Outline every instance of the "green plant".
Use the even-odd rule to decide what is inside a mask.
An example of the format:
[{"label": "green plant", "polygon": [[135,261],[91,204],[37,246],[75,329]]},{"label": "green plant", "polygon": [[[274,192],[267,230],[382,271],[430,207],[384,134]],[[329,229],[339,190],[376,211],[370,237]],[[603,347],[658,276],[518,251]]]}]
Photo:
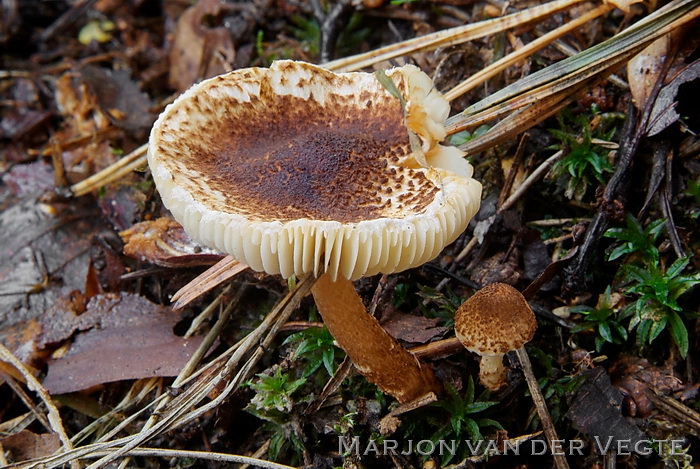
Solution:
[{"label": "green plant", "polygon": [[680,275],[691,260],[687,257],[676,260],[669,268],[664,270],[655,263],[648,263],[642,266],[626,264],[621,267],[624,281],[627,285],[626,293],[635,296],[636,300],[627,309],[628,315],[632,315],[629,327],[630,331],[636,329],[637,341],[641,344],[645,343],[650,344],[668,325],[672,338],[678,347],[682,357],[686,357],[688,350],[688,332],[683,322],[682,316],[692,316],[690,312],[684,310],[678,303],[678,298],[695,286],[700,284],[700,272],[689,275]]},{"label": "green plant", "polygon": [[472,140],[485,134],[491,127],[487,125],[481,125],[472,132],[466,130],[458,132],[453,135],[449,137],[449,141],[452,145],[459,146],[464,144]]},{"label": "green plant", "polygon": [[[552,418],[555,423],[559,422],[562,416],[564,415],[570,404],[570,399],[585,379],[583,376],[575,372],[566,372],[556,367],[554,359],[551,354],[535,347],[528,347],[529,354],[543,371],[543,375],[537,381],[543,396],[545,399]],[[530,424],[530,429],[535,430],[539,425],[539,420],[536,415]],[[529,391],[525,394],[530,395]]]},{"label": "green plant", "polygon": [[[439,318],[444,326],[448,327],[452,327],[454,322],[454,314],[463,302],[462,298],[455,294],[448,286],[443,293],[430,287],[419,285],[417,295],[421,300],[418,304],[424,317],[432,318]],[[429,308],[425,303],[431,303],[438,308]]]},{"label": "green plant", "polygon": [[250,403],[260,410],[268,412],[274,410],[281,412],[287,412],[291,411],[293,404],[291,396],[294,392],[306,382],[305,378],[293,380],[287,373],[283,373],[280,367],[277,367],[273,374],[267,375],[262,373],[257,375],[258,381],[248,384],[257,393]]},{"label": "green plant", "polygon": [[463,397],[448,383],[446,387],[450,398],[436,402],[432,406],[443,409],[449,413],[450,417],[449,423],[443,425],[429,438],[436,444],[442,440],[452,440],[458,442],[455,453],[447,452],[443,456],[442,465],[446,465],[457,455],[462,459],[466,457],[469,446],[465,444],[465,436],[473,442],[479,442],[483,440],[481,427],[494,427],[498,429],[503,429],[500,423],[490,418],[475,418],[475,415],[495,405],[498,401],[487,401],[488,390],[475,399],[475,388],[473,379],[470,375],[464,397]]},{"label": "green plant", "polygon": [[[600,183],[605,183],[605,173],[612,173],[614,167],[608,156],[609,150],[599,144],[609,141],[616,131],[615,127],[610,125],[613,116],[608,115],[604,118],[594,110],[592,119],[587,113],[574,116],[568,110],[558,114],[559,129],[548,130],[560,142],[548,148],[560,150],[566,154],[555,163],[552,169],[553,177],[562,178],[569,175],[565,191],[566,198],[581,201],[589,186],[594,180]],[[591,122],[596,122],[595,128]]]},{"label": "green plant", "polygon": [[323,365],[329,376],[333,375],[335,371],[336,348],[334,344],[334,339],[326,327],[321,328],[317,327],[311,327],[291,335],[285,340],[283,344],[289,344],[298,343],[294,352],[294,358],[304,360],[305,366],[302,377],[307,378],[315,372]]},{"label": "green plant", "polygon": [[317,20],[312,18],[310,19],[300,15],[297,15],[291,18],[291,19],[295,26],[293,29],[293,33],[296,39],[300,41],[304,50],[308,53],[314,56],[317,56],[319,52],[321,36],[320,26]]},{"label": "green plant", "polygon": [[619,302],[611,292],[611,288],[609,285],[603,294],[599,296],[597,305],[593,307],[582,305],[572,308],[572,312],[583,314],[583,320],[572,329],[571,333],[577,333],[582,331],[591,330],[596,331],[595,342],[596,351],[600,351],[604,343],[622,344],[627,340],[628,336],[626,328],[621,324],[617,306]]},{"label": "green plant", "polygon": [[666,221],[665,219],[653,220],[645,229],[641,224],[634,216],[629,213],[626,216],[626,228],[612,228],[607,230],[603,236],[617,240],[617,243],[608,251],[608,261],[612,261],[626,255],[636,254],[640,255],[644,263],[655,264],[659,263],[659,253],[656,244],[659,235],[663,232]]},{"label": "green plant", "polygon": [[265,421],[260,430],[271,433],[268,453],[271,460],[278,460],[281,454],[289,449],[292,453],[291,457],[294,461],[298,460],[305,449],[302,437],[299,432],[299,425],[293,412],[294,402],[290,396],[306,382],[306,378],[292,379],[289,374],[283,372],[278,366],[272,374],[257,374],[257,381],[247,384],[257,393],[246,408],[248,412]]},{"label": "green plant", "polygon": [[700,205],[700,176],[694,181],[689,181],[687,189],[684,193],[685,195],[694,198],[695,206],[691,208],[689,215],[690,215],[690,218],[695,219],[700,218],[700,208],[697,206]]}]

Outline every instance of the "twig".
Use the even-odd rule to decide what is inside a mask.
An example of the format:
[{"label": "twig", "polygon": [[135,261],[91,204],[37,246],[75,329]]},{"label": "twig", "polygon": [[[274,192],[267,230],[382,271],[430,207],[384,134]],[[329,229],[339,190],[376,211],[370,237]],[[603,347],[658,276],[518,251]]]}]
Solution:
[{"label": "twig", "polygon": [[566,269],[561,292],[566,296],[573,296],[584,290],[585,276],[592,253],[599,239],[606,230],[610,218],[617,211],[624,207],[619,199],[626,193],[630,170],[637,148],[646,129],[655,102],[661,89],[672,61],[671,58],[676,54],[668,54],[650,92],[640,117],[635,111],[632,102],[629,106],[628,118],[622,132],[623,137],[620,146],[620,158],[599,202],[598,211],[589,225],[577,257]]},{"label": "twig", "polygon": [[330,395],[336,391],[353,370],[353,364],[349,357],[346,356],[344,360],[324,387],[319,396],[309,406],[304,412],[307,416],[316,413],[321,407]]},{"label": "twig", "polygon": [[681,258],[685,256],[681,241],[674,220],[671,208],[672,190],[672,172],[673,152],[671,149],[666,156],[666,164],[664,184],[661,194],[661,207],[664,218],[666,218],[666,229],[673,248],[677,257]]},{"label": "twig", "polygon": [[71,194],[75,197],[79,197],[98,189],[128,174],[146,163],[146,155],[148,144],[143,144],[121,159],[103,170],[70,187]]},{"label": "twig", "polygon": [[200,296],[248,268],[248,266],[238,262],[232,255],[227,256],[195,278],[173,295],[171,301],[175,302],[173,309],[177,310],[182,308]]},{"label": "twig", "polygon": [[[534,375],[529,357],[524,347],[520,347],[516,351],[517,356],[521,364],[529,390],[542,424],[543,430],[547,439],[548,446],[552,447],[552,442],[559,440],[540,388]],[[565,456],[558,452],[553,452],[553,457],[555,464],[558,469],[568,469],[569,466]]]},{"label": "twig", "polygon": [[321,35],[320,46],[320,60],[321,64],[328,62],[333,57],[337,40],[342,30],[346,26],[350,16],[354,9],[354,5],[352,1],[348,0],[341,0],[331,6],[329,13],[325,13],[319,3],[319,0],[312,0],[314,14],[321,25],[320,30]]}]

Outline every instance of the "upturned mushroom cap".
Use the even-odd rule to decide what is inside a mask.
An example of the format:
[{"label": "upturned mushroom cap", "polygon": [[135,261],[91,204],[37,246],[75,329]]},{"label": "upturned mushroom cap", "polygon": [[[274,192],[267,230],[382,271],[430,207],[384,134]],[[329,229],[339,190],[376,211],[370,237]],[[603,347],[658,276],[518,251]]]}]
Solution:
[{"label": "upturned mushroom cap", "polygon": [[[458,149],[438,144],[446,137],[443,125],[450,106],[432,86],[431,80],[414,65],[386,71],[404,98],[407,110],[371,73],[337,74],[303,62],[277,61],[268,69],[258,68],[242,69],[201,82],[183,94],[162,113],[151,132],[148,150],[149,165],[162,201],[195,240],[230,254],[253,269],[284,276],[329,273],[334,279],[339,274],[349,279],[403,270],[429,261],[458,236],[479,208],[481,185],[472,178],[472,169]],[[411,148],[407,126],[419,137],[421,148]]]},{"label": "upturned mushroom cap", "polygon": [[469,351],[482,355],[502,355],[508,352],[519,348],[532,339],[537,327],[535,316],[526,300],[518,290],[509,285],[501,283],[494,283],[481,289],[461,305],[455,314],[455,329],[456,335],[462,343]]}]

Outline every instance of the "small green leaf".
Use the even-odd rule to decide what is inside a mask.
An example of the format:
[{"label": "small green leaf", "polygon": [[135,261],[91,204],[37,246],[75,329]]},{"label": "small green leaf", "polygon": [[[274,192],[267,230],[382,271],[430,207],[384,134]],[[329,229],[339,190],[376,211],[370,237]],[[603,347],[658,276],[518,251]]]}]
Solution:
[{"label": "small green leaf", "polygon": [[670,327],[670,331],[673,338],[679,349],[682,358],[686,358],[688,352],[689,342],[687,329],[684,324],[682,319],[678,313],[672,311],[668,315],[668,319]]}]

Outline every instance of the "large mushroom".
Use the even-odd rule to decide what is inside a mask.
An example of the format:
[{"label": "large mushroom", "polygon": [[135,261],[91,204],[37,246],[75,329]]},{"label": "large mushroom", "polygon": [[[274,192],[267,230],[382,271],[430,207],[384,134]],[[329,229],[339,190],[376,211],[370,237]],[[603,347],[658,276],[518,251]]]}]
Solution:
[{"label": "large mushroom", "polygon": [[506,371],[503,362],[504,355],[511,351],[517,350],[532,339],[537,327],[536,317],[523,295],[512,286],[501,283],[494,283],[481,289],[464,302],[456,312],[454,321],[456,336],[468,350],[481,356],[480,361],[480,381],[487,389],[495,391],[505,385]]},{"label": "large mushroom", "polygon": [[429,261],[462,232],[479,207],[481,187],[472,177],[472,169],[458,149],[438,144],[445,138],[444,124],[450,105],[435,91],[429,78],[414,65],[388,70],[389,86],[370,73],[336,74],[305,62],[277,61],[269,68],[242,69],[204,81],[188,90],[165,110],[154,125],[149,141],[148,162],[163,203],[194,239],[234,256],[255,270],[288,277],[313,275],[319,277],[312,291],[326,326],[362,373],[403,403],[440,388],[430,368],[421,364],[378,324],[366,311],[351,282],[363,276],[401,271]]}]

